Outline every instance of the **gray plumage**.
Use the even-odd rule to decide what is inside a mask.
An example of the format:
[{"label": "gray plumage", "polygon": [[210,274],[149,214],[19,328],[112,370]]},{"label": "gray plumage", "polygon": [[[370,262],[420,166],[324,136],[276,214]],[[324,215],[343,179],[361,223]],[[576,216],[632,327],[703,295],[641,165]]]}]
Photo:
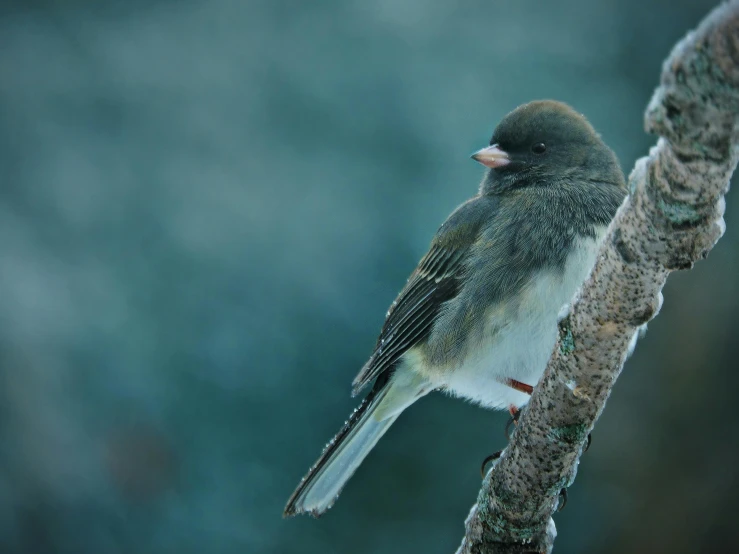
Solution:
[{"label": "gray plumage", "polygon": [[529,396],[510,384],[512,380],[530,387],[538,382],[556,338],[556,318],[591,270],[601,238],[626,193],[625,182],[615,156],[583,117],[561,102],[541,101],[524,105],[511,112],[496,128],[489,146],[478,159],[490,167],[486,172],[477,195],[456,209],[437,231],[428,250],[391,307],[373,353],[353,382],[355,394],[375,380],[369,395],[330,444],[288,501],[284,515],[306,512],[319,515],[328,509],[352,473],[403,409],[432,390],[441,389],[491,408],[521,407]]}]

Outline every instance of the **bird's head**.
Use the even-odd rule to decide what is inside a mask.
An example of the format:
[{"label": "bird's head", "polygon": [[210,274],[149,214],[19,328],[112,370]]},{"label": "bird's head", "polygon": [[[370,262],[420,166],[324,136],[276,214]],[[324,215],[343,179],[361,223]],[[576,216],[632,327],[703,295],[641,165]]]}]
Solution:
[{"label": "bird's head", "polygon": [[489,168],[481,186],[482,193],[493,193],[530,186],[555,186],[559,183],[577,181],[604,185],[611,184],[621,188],[625,187],[623,174],[613,151],[604,143],[588,121],[566,104],[556,101],[546,100],[530,102],[517,108],[506,116],[495,129],[489,145],[473,154],[472,158]]}]

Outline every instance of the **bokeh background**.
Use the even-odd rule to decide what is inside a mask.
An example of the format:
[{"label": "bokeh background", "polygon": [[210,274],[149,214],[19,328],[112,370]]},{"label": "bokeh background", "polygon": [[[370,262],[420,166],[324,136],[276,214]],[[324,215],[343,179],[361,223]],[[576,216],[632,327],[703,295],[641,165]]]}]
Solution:
[{"label": "bokeh background", "polygon": [[[461,540],[465,518],[479,488],[479,462],[503,445],[506,416],[433,394],[404,414],[358,472],[332,511],[322,519],[281,519],[281,508],[295,485],[354,406],[349,384],[373,346],[387,308],[445,216],[475,191],[483,170],[469,159],[504,114],[526,100],[548,97],[566,100],[588,116],[629,170],[654,140],[642,131],[642,115],[671,46],[710,10],[712,1],[577,0],[539,1],[356,0],[305,2],[278,0],[112,0],[5,1],[0,6],[0,552],[9,554],[288,553],[453,552]],[[559,553],[739,552],[738,414],[739,193],[727,197],[727,233],[704,263],[669,280],[663,309],[626,367],[582,461],[567,509],[556,516]]]}]

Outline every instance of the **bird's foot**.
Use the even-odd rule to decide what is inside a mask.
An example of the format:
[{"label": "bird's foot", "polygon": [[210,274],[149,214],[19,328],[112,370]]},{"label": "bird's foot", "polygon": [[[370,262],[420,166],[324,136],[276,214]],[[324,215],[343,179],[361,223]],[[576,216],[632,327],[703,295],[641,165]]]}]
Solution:
[{"label": "bird's foot", "polygon": [[519,419],[522,411],[513,405],[510,405],[508,409],[510,416],[506,424],[505,429],[505,434],[507,439],[510,440],[511,436],[510,430],[512,425],[517,425]]}]

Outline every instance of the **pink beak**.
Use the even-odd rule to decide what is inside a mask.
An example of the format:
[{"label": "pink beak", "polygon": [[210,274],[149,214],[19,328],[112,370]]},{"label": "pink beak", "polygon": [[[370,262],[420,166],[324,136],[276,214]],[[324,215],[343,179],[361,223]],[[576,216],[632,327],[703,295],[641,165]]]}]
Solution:
[{"label": "pink beak", "polygon": [[510,158],[506,152],[499,148],[497,144],[493,144],[474,153],[471,158],[485,166],[491,168],[497,168],[502,167],[510,163]]}]

